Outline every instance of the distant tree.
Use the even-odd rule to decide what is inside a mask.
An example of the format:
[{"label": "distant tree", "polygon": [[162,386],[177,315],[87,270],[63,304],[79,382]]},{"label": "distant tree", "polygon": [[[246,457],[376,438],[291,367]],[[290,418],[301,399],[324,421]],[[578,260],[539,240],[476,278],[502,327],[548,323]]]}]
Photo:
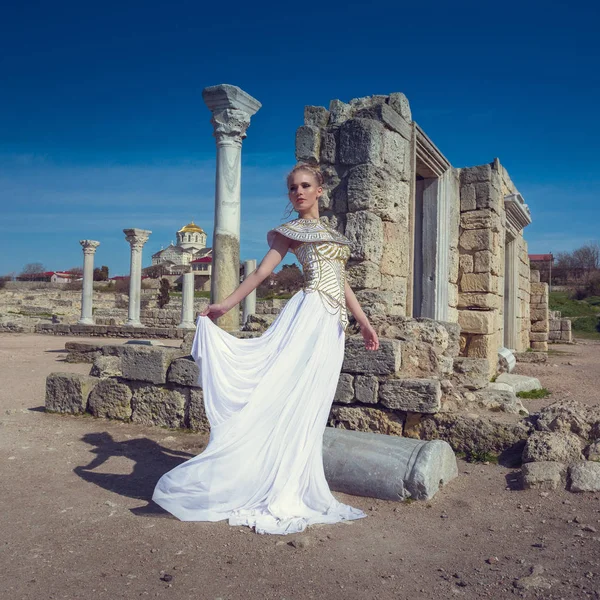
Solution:
[{"label": "distant tree", "polygon": [[600,269],[600,245],[596,242],[590,242],[571,252],[560,252],[557,256],[555,265],[553,268],[553,279],[566,284],[572,283],[580,285],[589,283],[593,279],[595,279]]},{"label": "distant tree", "polygon": [[66,273],[68,273],[74,276],[74,278],[82,278],[83,276],[83,268],[78,266],[74,267],[73,267],[66,271]]},{"label": "distant tree", "polygon": [[108,281],[109,277],[109,270],[107,266],[103,265],[103,266],[99,268],[95,268],[93,274],[93,280],[96,281]]},{"label": "distant tree", "polygon": [[21,275],[36,275],[45,272],[45,268],[43,264],[38,262],[29,263],[24,266]]},{"label": "distant tree", "polygon": [[293,293],[301,289],[303,284],[303,277],[302,273],[296,264],[289,264],[287,265],[283,265],[281,270],[275,275],[276,286],[280,292]]},{"label": "distant tree", "polygon": [[271,274],[264,279],[259,285],[256,290],[257,294],[257,297],[262,298],[274,292],[275,286],[275,275],[271,273]]},{"label": "distant tree", "polygon": [[164,265],[159,263],[146,268],[143,270],[144,274],[153,279],[157,279],[163,276],[168,274],[168,269]]},{"label": "distant tree", "polygon": [[159,308],[164,308],[168,304],[170,299],[169,292],[171,288],[171,285],[168,279],[164,278],[160,280],[160,286],[158,296],[158,302]]}]

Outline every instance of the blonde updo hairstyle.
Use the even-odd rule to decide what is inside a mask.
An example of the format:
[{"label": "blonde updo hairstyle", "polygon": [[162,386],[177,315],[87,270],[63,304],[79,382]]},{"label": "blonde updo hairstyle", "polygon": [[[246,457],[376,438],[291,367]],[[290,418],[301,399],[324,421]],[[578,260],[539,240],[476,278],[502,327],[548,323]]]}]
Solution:
[{"label": "blonde updo hairstyle", "polygon": [[[306,163],[299,163],[289,172],[286,178],[286,183],[289,191],[290,180],[296,172],[303,171],[311,174],[316,181],[318,187],[324,187],[324,178],[318,166],[313,165]],[[292,204],[290,201],[289,204],[284,215],[286,219],[295,211]]]}]

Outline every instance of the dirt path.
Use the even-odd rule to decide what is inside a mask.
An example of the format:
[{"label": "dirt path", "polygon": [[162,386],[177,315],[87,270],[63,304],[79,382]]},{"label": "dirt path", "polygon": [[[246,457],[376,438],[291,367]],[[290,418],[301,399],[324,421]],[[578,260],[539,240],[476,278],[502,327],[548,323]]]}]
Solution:
[{"label": "dirt path", "polygon": [[[45,375],[53,371],[88,372],[89,366],[63,363],[65,337],[0,334],[0,598],[10,600],[170,598],[175,600],[334,599],[358,600],[474,598],[599,598],[600,582],[600,496],[513,490],[514,471],[500,466],[459,463],[460,476],[431,502],[395,503],[335,494],[339,499],[364,509],[370,517],[353,523],[314,527],[297,536],[259,536],[244,528],[231,528],[225,523],[183,523],[147,508],[152,489],[160,475],[188,456],[199,453],[207,439],[192,434],[81,417],[47,415],[43,411]],[[540,377],[556,398],[566,395],[592,403],[600,391],[600,345],[587,344],[560,348],[574,355],[553,355],[550,367],[522,366],[520,370]],[[535,565],[544,570],[537,582],[552,584],[549,589],[514,587],[515,580],[527,576]]]}]

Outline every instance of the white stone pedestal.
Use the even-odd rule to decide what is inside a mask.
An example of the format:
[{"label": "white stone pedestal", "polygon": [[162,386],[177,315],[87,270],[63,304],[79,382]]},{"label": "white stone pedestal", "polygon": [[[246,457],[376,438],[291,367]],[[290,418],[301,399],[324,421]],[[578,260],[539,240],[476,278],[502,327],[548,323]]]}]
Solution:
[{"label": "white stone pedestal", "polygon": [[93,284],[94,256],[97,248],[101,243],[93,240],[80,240],[84,256],[82,293],[81,316],[78,324],[93,325],[94,323],[92,306],[93,300]]},{"label": "white stone pedestal", "polygon": [[142,258],[142,250],[149,237],[152,232],[148,230],[134,228],[123,230],[129,243],[131,248],[130,271],[129,304],[127,326],[142,327],[140,320],[141,282]]},{"label": "white stone pedestal", "polygon": [[[215,200],[215,217],[212,252],[213,260],[211,279],[211,303],[219,303],[234,291],[239,284],[240,201],[241,171],[241,146],[252,116],[261,108],[261,103],[236,86],[224,84],[203,89],[203,99],[212,113],[212,121],[217,147],[216,187]],[[230,331],[239,329],[239,311],[234,308],[217,320],[217,324],[224,329]]]}]

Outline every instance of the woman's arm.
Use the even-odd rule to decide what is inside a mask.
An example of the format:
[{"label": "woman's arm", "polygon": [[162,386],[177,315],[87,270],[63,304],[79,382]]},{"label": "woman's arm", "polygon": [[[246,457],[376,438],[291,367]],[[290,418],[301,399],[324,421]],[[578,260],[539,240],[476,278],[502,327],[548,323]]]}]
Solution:
[{"label": "woman's arm", "polygon": [[220,303],[209,305],[201,314],[201,316],[207,316],[212,319],[216,319],[229,311],[260,285],[273,271],[285,256],[290,246],[291,240],[278,233],[273,244],[257,268],[248,276],[244,280],[231,294]]},{"label": "woman's arm", "polygon": [[371,325],[367,317],[361,307],[353,291],[347,281],[345,283],[345,290],[346,306],[355,318],[360,327],[361,333],[365,342],[365,348],[368,350],[377,350],[379,347],[379,342],[377,334]]}]

